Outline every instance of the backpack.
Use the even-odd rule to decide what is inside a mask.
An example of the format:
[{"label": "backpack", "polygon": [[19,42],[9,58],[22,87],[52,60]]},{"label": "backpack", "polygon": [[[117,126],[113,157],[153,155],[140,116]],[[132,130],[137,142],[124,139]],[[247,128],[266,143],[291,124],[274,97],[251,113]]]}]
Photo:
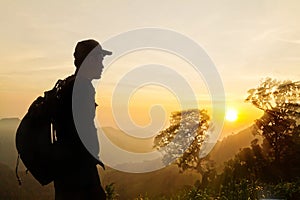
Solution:
[{"label": "backpack", "polygon": [[15,138],[16,146],[18,152],[18,156],[16,170],[16,174],[19,184],[21,184],[21,181],[18,175],[18,169],[19,159],[21,159],[27,169],[26,172],[30,172],[37,181],[42,185],[46,185],[54,180],[55,170],[55,166],[53,150],[55,146],[54,144],[56,139],[55,134],[55,130],[53,126],[55,118],[55,111],[60,100],[60,94],[62,89],[66,82],[66,78],[65,80],[58,80],[53,89],[44,92],[44,97],[39,96],[30,106],[27,112],[21,121],[17,129]]}]

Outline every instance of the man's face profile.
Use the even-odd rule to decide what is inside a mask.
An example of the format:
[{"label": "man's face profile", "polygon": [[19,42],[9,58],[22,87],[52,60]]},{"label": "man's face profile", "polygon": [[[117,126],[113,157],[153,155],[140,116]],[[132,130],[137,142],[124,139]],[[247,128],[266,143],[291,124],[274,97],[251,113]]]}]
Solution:
[{"label": "man's face profile", "polygon": [[83,75],[84,77],[92,80],[93,79],[99,79],[103,70],[103,62],[104,56],[102,52],[102,48],[98,45],[87,55],[80,67],[80,75]]}]

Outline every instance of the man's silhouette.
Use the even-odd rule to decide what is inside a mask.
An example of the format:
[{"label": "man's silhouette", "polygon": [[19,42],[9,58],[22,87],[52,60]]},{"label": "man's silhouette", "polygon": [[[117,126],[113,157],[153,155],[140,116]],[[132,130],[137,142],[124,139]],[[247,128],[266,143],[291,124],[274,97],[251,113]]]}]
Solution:
[{"label": "man's silhouette", "polygon": [[[56,112],[54,125],[56,132],[55,152],[56,166],[56,176],[54,182],[56,200],[67,199],[106,199],[105,193],[101,185],[96,165],[99,164],[104,167],[102,163],[96,158],[99,152],[99,148],[97,135],[97,131],[94,124],[95,110],[96,106],[95,101],[95,91],[91,83],[92,79],[100,79],[103,68],[103,58],[107,55],[111,55],[111,52],[104,50],[96,40],[85,40],[77,43],[74,54],[74,62],[76,69],[75,74],[65,79],[61,92],[59,108]],[[75,125],[72,109],[72,104],[77,108],[77,114],[82,115],[81,120]],[[79,135],[79,131],[84,135],[84,139],[88,141],[88,145],[92,145],[92,152],[87,150],[82,141],[82,135]],[[75,82],[76,84],[76,95],[73,94]],[[80,127],[76,127],[79,123]],[[82,126],[84,130],[82,133]]]}]

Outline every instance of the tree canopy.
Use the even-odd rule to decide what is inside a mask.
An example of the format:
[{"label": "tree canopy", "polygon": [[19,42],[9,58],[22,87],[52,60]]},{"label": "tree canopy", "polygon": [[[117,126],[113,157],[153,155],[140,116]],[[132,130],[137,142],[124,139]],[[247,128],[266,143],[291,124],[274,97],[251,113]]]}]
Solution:
[{"label": "tree canopy", "polygon": [[263,136],[264,139],[263,144],[264,149],[270,161],[279,164],[289,162],[285,159],[287,155],[293,154],[299,144],[299,135],[300,113],[300,81],[293,82],[289,80],[279,81],[275,79],[267,78],[257,87],[248,91],[249,95],[245,101],[251,103],[258,108],[264,111],[264,115],[255,121],[256,127],[255,134],[259,134]]},{"label": "tree canopy", "polygon": [[179,111],[173,112],[170,118],[170,126],[164,130],[161,131],[155,138],[154,142],[154,146],[158,149],[163,152],[164,156],[164,163],[169,164],[174,160],[181,171],[192,169],[202,171],[203,167],[202,159],[199,157],[200,150],[203,144],[208,137],[209,117],[206,110],[190,109],[191,110]]}]

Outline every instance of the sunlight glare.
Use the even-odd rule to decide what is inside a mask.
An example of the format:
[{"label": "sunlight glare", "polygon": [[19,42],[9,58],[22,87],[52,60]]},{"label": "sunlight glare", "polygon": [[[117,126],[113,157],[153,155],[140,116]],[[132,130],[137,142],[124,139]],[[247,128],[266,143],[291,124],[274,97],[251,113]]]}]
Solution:
[{"label": "sunlight glare", "polygon": [[237,111],[233,109],[229,109],[228,111],[227,109],[226,116],[226,120],[231,122],[236,121],[238,116],[238,112]]}]

